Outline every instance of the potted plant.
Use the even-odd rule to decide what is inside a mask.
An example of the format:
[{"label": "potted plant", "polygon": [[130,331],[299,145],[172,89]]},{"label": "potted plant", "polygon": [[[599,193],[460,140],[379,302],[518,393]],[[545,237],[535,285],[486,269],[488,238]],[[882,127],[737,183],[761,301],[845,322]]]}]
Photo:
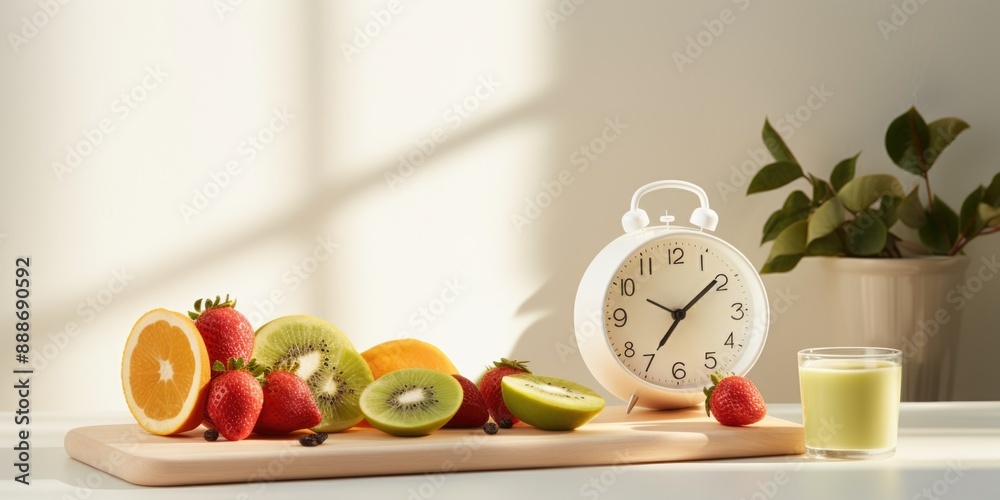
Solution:
[{"label": "potted plant", "polygon": [[774,241],[761,273],[778,273],[793,270],[804,256],[824,256],[831,280],[833,310],[848,317],[847,343],[900,348],[904,355],[903,400],[927,401],[951,398],[960,321],[955,292],[969,263],[962,250],[975,238],[1000,231],[1000,172],[988,184],[975,187],[956,211],[933,192],[930,171],[942,153],[969,125],[958,118],[943,118],[927,123],[914,107],[890,122],[885,135],[886,151],[893,162],[908,174],[905,178],[912,188],[895,176],[885,174],[855,175],[859,153],[836,164],[828,180],[806,171],[766,119],[761,138],[776,161],[761,168],[749,185],[747,195],[781,188],[801,179],[808,188],[793,191],[764,224],[762,244]]}]

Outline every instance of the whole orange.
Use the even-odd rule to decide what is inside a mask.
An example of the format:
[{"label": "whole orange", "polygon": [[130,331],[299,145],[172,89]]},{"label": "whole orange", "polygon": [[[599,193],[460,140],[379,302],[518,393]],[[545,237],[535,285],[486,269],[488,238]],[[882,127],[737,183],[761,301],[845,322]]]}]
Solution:
[{"label": "whole orange", "polygon": [[429,343],[414,338],[404,338],[388,341],[377,345],[361,353],[362,357],[366,360],[376,380],[386,373],[407,368],[423,368],[439,371],[450,374],[458,373],[458,370],[448,357],[437,347]]}]

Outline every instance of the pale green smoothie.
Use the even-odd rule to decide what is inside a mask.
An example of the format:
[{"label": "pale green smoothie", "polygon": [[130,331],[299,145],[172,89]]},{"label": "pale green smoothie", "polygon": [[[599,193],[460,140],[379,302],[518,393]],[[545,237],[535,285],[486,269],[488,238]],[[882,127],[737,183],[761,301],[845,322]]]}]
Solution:
[{"label": "pale green smoothie", "polygon": [[897,439],[898,411],[900,396],[901,368],[899,364],[881,360],[807,360],[799,368],[801,399],[803,412],[806,447],[830,450],[882,450],[895,448]]}]

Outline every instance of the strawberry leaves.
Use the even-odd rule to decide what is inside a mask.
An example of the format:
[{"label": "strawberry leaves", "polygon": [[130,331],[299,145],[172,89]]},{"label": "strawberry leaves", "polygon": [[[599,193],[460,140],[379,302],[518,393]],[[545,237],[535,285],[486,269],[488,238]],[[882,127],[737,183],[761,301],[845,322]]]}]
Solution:
[{"label": "strawberry leaves", "polygon": [[237,302],[235,298],[231,299],[229,294],[226,294],[225,299],[221,299],[219,295],[216,295],[214,300],[211,298],[201,299],[197,299],[194,304],[194,311],[189,311],[188,315],[192,320],[196,320],[205,312],[212,309],[224,308],[226,307],[235,308]]},{"label": "strawberry leaves", "polygon": [[267,383],[263,379],[270,373],[267,368],[257,363],[256,359],[252,359],[248,362],[244,362],[243,358],[229,358],[226,364],[216,359],[212,365],[212,370],[221,372],[232,371],[239,371],[243,370],[247,371],[257,379],[263,383]]}]

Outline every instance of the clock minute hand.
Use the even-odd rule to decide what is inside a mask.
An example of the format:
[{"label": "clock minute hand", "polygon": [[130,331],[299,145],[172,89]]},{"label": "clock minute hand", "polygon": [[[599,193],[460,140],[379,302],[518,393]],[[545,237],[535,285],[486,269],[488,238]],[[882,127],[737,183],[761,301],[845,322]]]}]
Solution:
[{"label": "clock minute hand", "polygon": [[717,284],[717,280],[714,280],[710,283],[696,296],[681,310],[685,312],[688,310],[713,288]]},{"label": "clock minute hand", "polygon": [[676,318],[673,322],[666,333],[662,338],[658,345],[657,350],[663,346],[667,341],[670,336],[681,320],[681,318]]},{"label": "clock minute hand", "polygon": [[[681,320],[685,319],[687,310],[691,308],[696,303],[705,295],[717,284],[717,280],[713,280],[696,296],[683,308],[676,311],[672,311],[672,315],[674,320],[670,327],[658,345],[657,350],[665,344],[674,330]],[[655,302],[649,301],[657,305]]]}]

